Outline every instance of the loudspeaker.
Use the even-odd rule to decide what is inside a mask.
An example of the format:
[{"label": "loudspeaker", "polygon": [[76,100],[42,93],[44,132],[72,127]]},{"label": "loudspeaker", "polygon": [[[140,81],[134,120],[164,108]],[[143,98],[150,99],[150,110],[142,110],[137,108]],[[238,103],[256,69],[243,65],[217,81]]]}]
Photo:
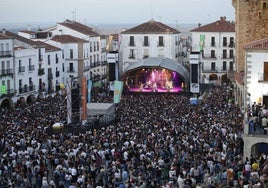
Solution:
[{"label": "loudspeaker", "polygon": [[190,64],[191,78],[190,82],[193,83],[198,83],[198,64]]},{"label": "loudspeaker", "polygon": [[115,69],[115,65],[117,64],[113,63],[109,63],[109,81],[114,81],[116,79],[115,74],[116,70]]},{"label": "loudspeaker", "polygon": [[72,108],[72,112],[79,112],[80,110],[80,97],[79,88],[73,88],[71,91]]}]

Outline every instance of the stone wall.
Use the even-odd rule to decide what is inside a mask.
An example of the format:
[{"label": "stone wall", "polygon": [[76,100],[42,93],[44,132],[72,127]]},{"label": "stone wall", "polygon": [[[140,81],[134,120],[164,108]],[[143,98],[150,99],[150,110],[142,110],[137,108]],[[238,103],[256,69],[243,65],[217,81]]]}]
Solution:
[{"label": "stone wall", "polygon": [[268,37],[268,0],[232,0],[232,3],[235,9],[235,19],[236,39],[235,43],[236,51],[236,56],[235,60],[236,70],[238,72],[244,71],[245,56],[244,45],[250,42],[264,38]]}]

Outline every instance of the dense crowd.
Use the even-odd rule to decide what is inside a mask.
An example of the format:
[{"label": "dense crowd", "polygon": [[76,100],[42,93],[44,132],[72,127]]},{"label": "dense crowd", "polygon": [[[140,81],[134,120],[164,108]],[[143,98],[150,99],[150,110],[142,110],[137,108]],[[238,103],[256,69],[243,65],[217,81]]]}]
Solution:
[{"label": "dense crowd", "polygon": [[[247,161],[243,161],[243,143],[242,139],[243,127],[243,115],[238,107],[234,104],[232,90],[226,86],[213,87],[197,105],[190,104],[188,95],[180,94],[129,94],[123,95],[120,103],[116,105],[116,115],[115,122],[97,128],[75,133],[62,131],[56,134],[48,134],[46,128],[57,122],[66,122],[66,97],[59,95],[41,99],[30,105],[23,103],[19,105],[14,109],[1,109],[0,118],[0,187],[33,187],[42,188],[53,187],[65,188],[84,187],[112,188],[135,187],[143,188],[152,187],[219,187],[223,186],[232,187],[242,187],[246,185],[260,185],[265,182],[261,177],[265,174],[260,167],[265,165],[266,156],[262,155],[262,160],[256,160],[251,155]],[[100,98],[105,98],[105,102],[112,102],[112,96],[105,95],[93,100],[101,102]]]}]

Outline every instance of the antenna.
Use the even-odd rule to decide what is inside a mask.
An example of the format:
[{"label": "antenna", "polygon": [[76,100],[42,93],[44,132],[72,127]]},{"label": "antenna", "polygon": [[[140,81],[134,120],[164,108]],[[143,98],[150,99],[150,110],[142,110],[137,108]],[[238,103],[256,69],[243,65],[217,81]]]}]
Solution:
[{"label": "antenna", "polygon": [[150,1],[151,13],[151,19],[153,19],[153,13],[152,0]]},{"label": "antenna", "polygon": [[73,21],[76,21],[76,8],[73,12],[72,10],[73,17]]}]

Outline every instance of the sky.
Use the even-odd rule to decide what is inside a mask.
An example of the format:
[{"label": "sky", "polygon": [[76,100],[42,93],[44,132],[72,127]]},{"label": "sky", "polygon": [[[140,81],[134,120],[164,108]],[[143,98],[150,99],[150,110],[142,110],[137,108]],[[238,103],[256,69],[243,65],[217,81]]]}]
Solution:
[{"label": "sky", "polygon": [[69,19],[75,20],[84,24],[138,24],[146,22],[152,19],[167,24],[202,24],[211,23],[218,20],[222,16],[226,16],[227,21],[235,21],[235,11],[232,5],[232,0],[0,0],[0,25],[16,23],[32,23],[36,22],[41,23],[57,23]]}]

